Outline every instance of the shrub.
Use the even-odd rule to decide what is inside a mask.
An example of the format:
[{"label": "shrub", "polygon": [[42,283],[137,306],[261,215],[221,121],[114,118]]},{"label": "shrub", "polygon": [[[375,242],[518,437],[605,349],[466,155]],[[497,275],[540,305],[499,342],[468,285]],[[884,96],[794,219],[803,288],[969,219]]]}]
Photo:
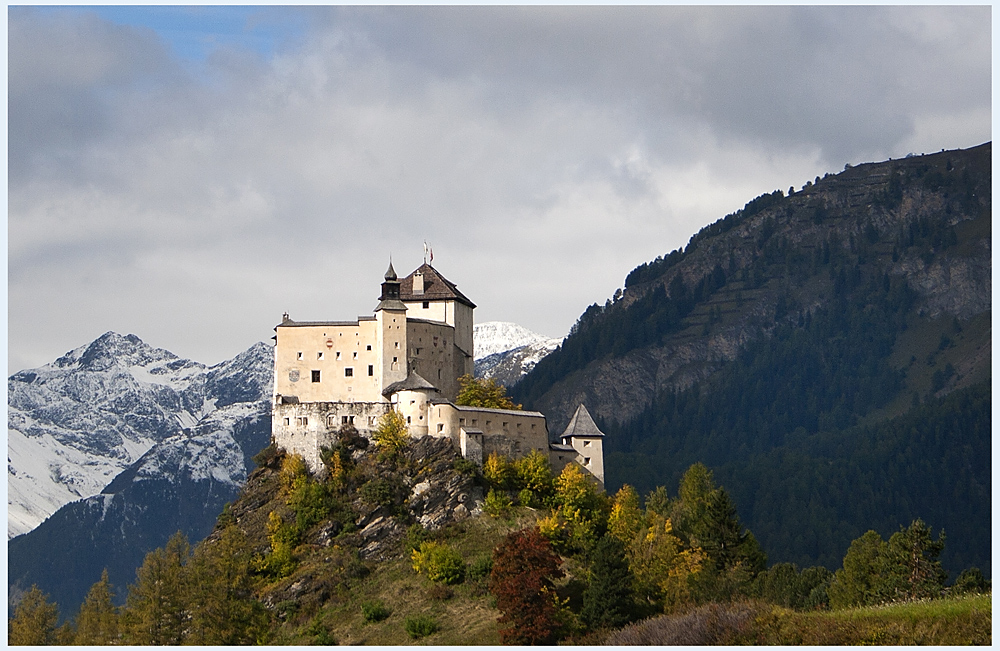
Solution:
[{"label": "shrub", "polygon": [[384,479],[375,479],[367,482],[359,488],[359,496],[366,502],[374,506],[388,506],[392,504],[392,492],[391,487],[388,481]]},{"label": "shrub", "polygon": [[435,619],[426,615],[410,616],[405,619],[404,626],[407,633],[414,639],[418,639],[432,634],[439,630],[439,626]]},{"label": "shrub", "polygon": [[516,472],[513,463],[507,458],[496,452],[492,452],[487,458],[483,467],[483,474],[492,489],[507,489],[512,488],[516,480]]},{"label": "shrub", "polygon": [[263,467],[268,466],[271,462],[275,460],[278,455],[278,448],[272,443],[252,457],[252,460],[257,467]]},{"label": "shrub", "polygon": [[467,574],[470,579],[479,579],[489,576],[493,562],[491,556],[482,556],[470,563],[467,570]]},{"label": "shrub", "polygon": [[388,618],[391,614],[391,610],[387,608],[381,600],[365,602],[361,604],[361,609],[364,620],[368,623],[374,623],[382,621]]},{"label": "shrub", "polygon": [[443,601],[450,599],[454,596],[454,591],[446,585],[436,583],[428,589],[426,594],[429,599]]},{"label": "shrub", "polygon": [[479,467],[473,462],[464,458],[457,458],[453,463],[454,470],[464,475],[471,476],[476,476]]},{"label": "shrub", "polygon": [[446,545],[431,541],[420,543],[419,548],[410,553],[414,571],[425,574],[430,580],[450,585],[459,583],[464,579],[465,569],[465,564],[460,554]]},{"label": "shrub", "polygon": [[496,518],[508,516],[513,505],[509,497],[501,491],[490,489],[484,501],[483,509],[489,515]]}]

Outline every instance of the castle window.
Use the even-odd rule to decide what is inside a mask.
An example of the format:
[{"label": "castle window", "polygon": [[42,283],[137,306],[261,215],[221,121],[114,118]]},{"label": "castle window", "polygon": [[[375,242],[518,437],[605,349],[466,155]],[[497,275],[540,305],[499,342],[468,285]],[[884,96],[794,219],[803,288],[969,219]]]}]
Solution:
[{"label": "castle window", "polygon": [[290,424],[290,418],[284,418],[284,424],[285,426],[289,426]]},{"label": "castle window", "polygon": [[324,358],[324,352],[318,352],[317,355],[317,360],[323,360]]},{"label": "castle window", "polygon": [[486,425],[488,428],[491,424],[491,421],[489,420],[486,421]]},{"label": "castle window", "polygon": [[586,447],[590,447],[591,445],[591,441],[584,441],[583,446]]},{"label": "castle window", "polygon": [[398,358],[394,356],[393,359],[393,363],[396,363],[398,360]]},{"label": "castle window", "polygon": [[316,383],[320,382],[320,371],[318,370],[312,370],[311,373],[311,382]]},{"label": "castle window", "polygon": [[373,376],[373,365],[368,365],[368,376]]},{"label": "castle window", "polygon": [[407,424],[409,425],[411,422],[411,417],[409,416],[407,416],[406,419]]},{"label": "castle window", "polygon": [[505,421],[501,423],[503,428],[507,428],[508,424],[509,423]]},{"label": "castle window", "polygon": [[465,419],[463,418],[459,418],[459,423],[460,425],[464,425],[465,423]]},{"label": "castle window", "polygon": [[327,423],[328,427],[332,427],[336,425],[336,416],[334,415],[329,415],[327,421]]},{"label": "castle window", "polygon": [[440,380],[442,376],[442,372],[441,369],[438,369],[438,379]]},{"label": "castle window", "polygon": [[342,352],[338,351],[336,353],[336,360],[340,360],[341,358],[341,353]]},{"label": "castle window", "polygon": [[420,348],[415,348],[415,354],[419,356],[422,349]]},{"label": "castle window", "polygon": [[303,351],[302,353],[301,351],[297,353],[297,358],[298,360],[302,360],[303,358]]},{"label": "castle window", "polygon": [[353,377],[353,369],[352,367],[349,367],[345,368],[345,377]]},{"label": "castle window", "polygon": [[521,427],[521,423],[517,423],[516,426],[519,429]]},{"label": "castle window", "polygon": [[438,433],[442,433],[444,428],[444,424],[443,423],[439,423],[437,426],[437,429]]},{"label": "castle window", "polygon": [[394,347],[397,349],[399,349],[399,342],[397,341],[395,342],[394,343]]},{"label": "castle window", "polygon": [[422,308],[425,309],[429,309],[429,303],[428,301],[424,301],[422,304]]},{"label": "castle window", "polygon": [[358,355],[357,351],[354,351],[353,354],[353,359],[357,359]]},{"label": "castle window", "polygon": [[366,348],[367,351],[371,351],[372,350],[372,346],[371,345],[367,345]]},{"label": "castle window", "polygon": [[534,424],[531,424],[531,428],[533,431],[536,427],[536,424],[532,423]]},{"label": "castle window", "polygon": [[584,466],[590,466],[590,461],[591,461],[590,457],[585,457],[584,460]]},{"label": "castle window", "polygon": [[472,426],[476,426],[477,424],[477,419],[472,419],[471,424]]},{"label": "castle window", "polygon": [[299,426],[307,426],[308,424],[308,418],[306,417],[297,417],[296,420],[296,425]]}]

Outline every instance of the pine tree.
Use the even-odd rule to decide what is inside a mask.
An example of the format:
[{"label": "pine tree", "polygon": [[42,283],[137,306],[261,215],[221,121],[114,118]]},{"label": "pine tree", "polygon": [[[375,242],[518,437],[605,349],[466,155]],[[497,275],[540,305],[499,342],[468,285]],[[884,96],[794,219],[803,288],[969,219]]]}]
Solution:
[{"label": "pine tree", "polygon": [[625,548],[619,539],[611,535],[605,535],[598,542],[593,551],[591,565],[592,578],[583,595],[582,619],[590,628],[615,628],[620,627],[631,621],[634,611],[632,584],[632,576],[625,555]]},{"label": "pine tree", "polygon": [[117,609],[112,602],[112,588],[109,582],[107,569],[103,570],[100,581],[92,586],[83,603],[76,621],[77,628],[74,644],[86,646],[117,644],[119,634]]},{"label": "pine tree", "polygon": [[122,620],[124,643],[132,645],[175,645],[181,643],[188,614],[189,588],[185,570],[190,554],[189,544],[182,533],[178,532],[168,542],[165,548],[159,548],[146,555],[143,565],[137,569],[137,580],[129,588]]},{"label": "pine tree", "polygon": [[251,645],[266,639],[270,621],[266,609],[253,597],[254,579],[252,569],[252,553],[242,532],[232,525],[223,530],[217,540],[203,542],[196,549],[188,567],[189,575],[191,621],[185,643],[199,645]]},{"label": "pine tree", "polygon": [[14,617],[9,621],[8,640],[8,645],[51,645],[56,642],[55,629],[58,618],[58,608],[56,604],[48,602],[48,597],[34,584],[16,606]]}]

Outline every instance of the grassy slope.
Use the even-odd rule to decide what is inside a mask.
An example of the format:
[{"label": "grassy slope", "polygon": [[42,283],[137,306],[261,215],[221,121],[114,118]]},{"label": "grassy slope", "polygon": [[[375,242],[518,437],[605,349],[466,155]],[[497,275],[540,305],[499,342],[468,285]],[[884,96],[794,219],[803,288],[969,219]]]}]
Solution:
[{"label": "grassy slope", "polygon": [[682,614],[653,618],[609,634],[602,642],[610,644],[675,645],[803,645],[813,646],[854,645],[990,645],[992,641],[992,595],[986,594],[910,603],[824,612],[798,612],[758,602],[703,606]]},{"label": "grassy slope", "polygon": [[775,608],[770,616],[755,621],[756,635],[752,643],[822,645],[990,645],[992,641],[992,596],[988,594],[921,602],[905,603],[828,612],[800,613]]}]

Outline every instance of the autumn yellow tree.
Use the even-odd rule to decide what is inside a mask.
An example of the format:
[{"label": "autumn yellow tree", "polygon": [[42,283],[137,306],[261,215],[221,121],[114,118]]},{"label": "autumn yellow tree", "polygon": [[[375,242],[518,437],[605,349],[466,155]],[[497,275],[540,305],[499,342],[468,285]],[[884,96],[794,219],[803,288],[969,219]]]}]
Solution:
[{"label": "autumn yellow tree", "polygon": [[376,428],[372,435],[375,442],[379,449],[390,454],[394,454],[398,452],[407,444],[409,437],[407,425],[403,416],[397,411],[391,409],[380,417]]},{"label": "autumn yellow tree", "polygon": [[486,408],[516,410],[522,410],[522,405],[516,404],[507,396],[505,387],[499,385],[492,379],[481,379],[467,374],[459,377],[460,390],[454,404],[459,405]]},{"label": "autumn yellow tree", "polygon": [[81,646],[87,646],[108,645],[117,643],[119,635],[118,618],[118,612],[112,601],[112,589],[109,581],[107,569],[104,569],[100,580],[91,587],[82,605],[76,621],[77,628],[74,643]]},{"label": "autumn yellow tree", "polygon": [[615,494],[608,520],[608,533],[619,540],[624,545],[629,545],[636,537],[644,524],[644,516],[639,504],[639,495],[632,486],[626,484]]},{"label": "autumn yellow tree", "polygon": [[37,586],[33,585],[17,604],[13,619],[9,620],[8,639],[8,645],[52,645],[55,641],[55,628],[58,617],[58,609],[56,604],[49,602],[47,597]]}]

